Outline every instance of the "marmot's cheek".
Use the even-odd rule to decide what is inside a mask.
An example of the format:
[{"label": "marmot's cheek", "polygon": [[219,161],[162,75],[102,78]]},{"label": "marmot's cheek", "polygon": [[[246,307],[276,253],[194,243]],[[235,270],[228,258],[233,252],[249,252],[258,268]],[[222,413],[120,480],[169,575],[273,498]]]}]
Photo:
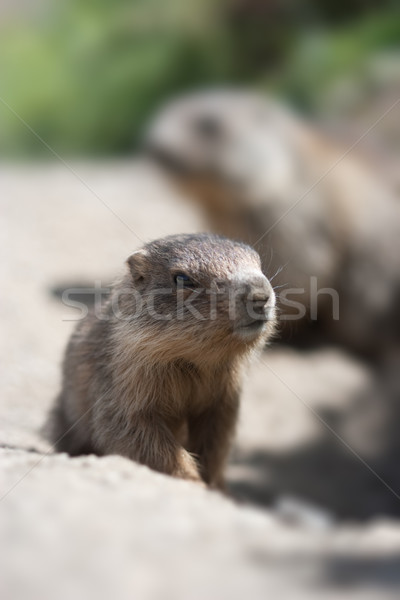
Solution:
[{"label": "marmot's cheek", "polygon": [[275,321],[276,315],[275,305],[272,306],[268,307],[267,306],[265,313],[266,321],[270,321],[271,322]]}]

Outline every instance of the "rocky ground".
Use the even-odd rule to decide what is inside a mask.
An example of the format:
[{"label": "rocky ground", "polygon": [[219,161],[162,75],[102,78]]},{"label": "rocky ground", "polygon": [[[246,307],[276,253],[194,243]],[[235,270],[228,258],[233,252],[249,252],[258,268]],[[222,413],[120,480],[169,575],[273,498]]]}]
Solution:
[{"label": "rocky ground", "polygon": [[163,476],[119,457],[73,459],[54,454],[39,432],[59,384],[60,359],[78,311],[61,303],[60,294],[65,287],[97,280],[107,284],[121,267],[125,258],[144,241],[170,233],[205,229],[200,218],[147,164],[120,163],[22,166],[0,165],[0,197],[2,220],[0,235],[2,286],[0,356],[1,403],[0,408],[0,523],[1,531],[0,596],[8,600],[51,600],[61,598],[217,599],[270,598],[398,598],[400,583],[400,529],[397,519],[400,514],[400,478],[397,472],[397,407],[390,394],[384,393],[365,366],[334,347],[302,351],[275,345],[252,366],[246,380],[239,431],[228,472],[232,498],[199,489],[193,484]]}]

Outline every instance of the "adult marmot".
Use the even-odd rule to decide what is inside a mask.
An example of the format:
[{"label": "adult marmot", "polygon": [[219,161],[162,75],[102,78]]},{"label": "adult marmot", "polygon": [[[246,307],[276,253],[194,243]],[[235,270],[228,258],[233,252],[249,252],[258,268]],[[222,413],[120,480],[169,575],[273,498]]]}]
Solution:
[{"label": "adult marmot", "polygon": [[196,94],[171,103],[155,119],[148,133],[147,148],[204,208],[213,231],[249,243],[260,252],[264,269],[276,287],[285,286],[279,294],[282,335],[291,341],[308,339],[310,334],[321,333],[357,351],[378,355],[385,346],[400,339],[400,322],[398,304],[400,297],[400,202],[362,166],[328,143],[288,110],[269,99],[240,91],[211,91]]},{"label": "adult marmot", "polygon": [[202,480],[214,487],[221,487],[223,468],[236,422],[243,361],[252,350],[262,347],[273,331],[275,295],[268,279],[262,274],[259,254],[244,244],[208,234],[172,236],[149,243],[129,258],[126,273],[113,287],[110,297],[97,315],[95,309],[79,323],[69,342],[64,360],[62,389],[52,415],[54,441],[58,450],[74,455],[91,452],[101,455],[115,453],[128,457],[159,471],[187,479]]}]

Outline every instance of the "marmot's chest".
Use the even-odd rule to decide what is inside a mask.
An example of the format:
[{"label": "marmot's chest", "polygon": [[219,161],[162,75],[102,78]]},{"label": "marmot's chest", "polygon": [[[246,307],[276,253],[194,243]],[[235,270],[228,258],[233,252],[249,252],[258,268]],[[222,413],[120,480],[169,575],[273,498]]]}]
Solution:
[{"label": "marmot's chest", "polygon": [[181,415],[185,418],[195,417],[211,407],[217,401],[220,395],[221,379],[212,375],[201,375],[194,373],[184,373],[180,382],[180,387],[177,400],[180,404],[182,411]]}]

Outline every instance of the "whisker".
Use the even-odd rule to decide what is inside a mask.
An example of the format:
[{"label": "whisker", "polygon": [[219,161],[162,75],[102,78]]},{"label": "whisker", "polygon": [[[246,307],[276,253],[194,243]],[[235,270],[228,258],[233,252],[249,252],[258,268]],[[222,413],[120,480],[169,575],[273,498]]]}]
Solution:
[{"label": "whisker", "polygon": [[271,277],[269,277],[270,282],[274,280],[274,278],[278,276],[288,265],[290,263],[291,259],[284,264],[285,265],[280,266],[273,276]]},{"label": "whisker", "polygon": [[274,291],[287,286],[289,285],[289,282],[286,283],[278,286],[273,286],[273,289]]}]

